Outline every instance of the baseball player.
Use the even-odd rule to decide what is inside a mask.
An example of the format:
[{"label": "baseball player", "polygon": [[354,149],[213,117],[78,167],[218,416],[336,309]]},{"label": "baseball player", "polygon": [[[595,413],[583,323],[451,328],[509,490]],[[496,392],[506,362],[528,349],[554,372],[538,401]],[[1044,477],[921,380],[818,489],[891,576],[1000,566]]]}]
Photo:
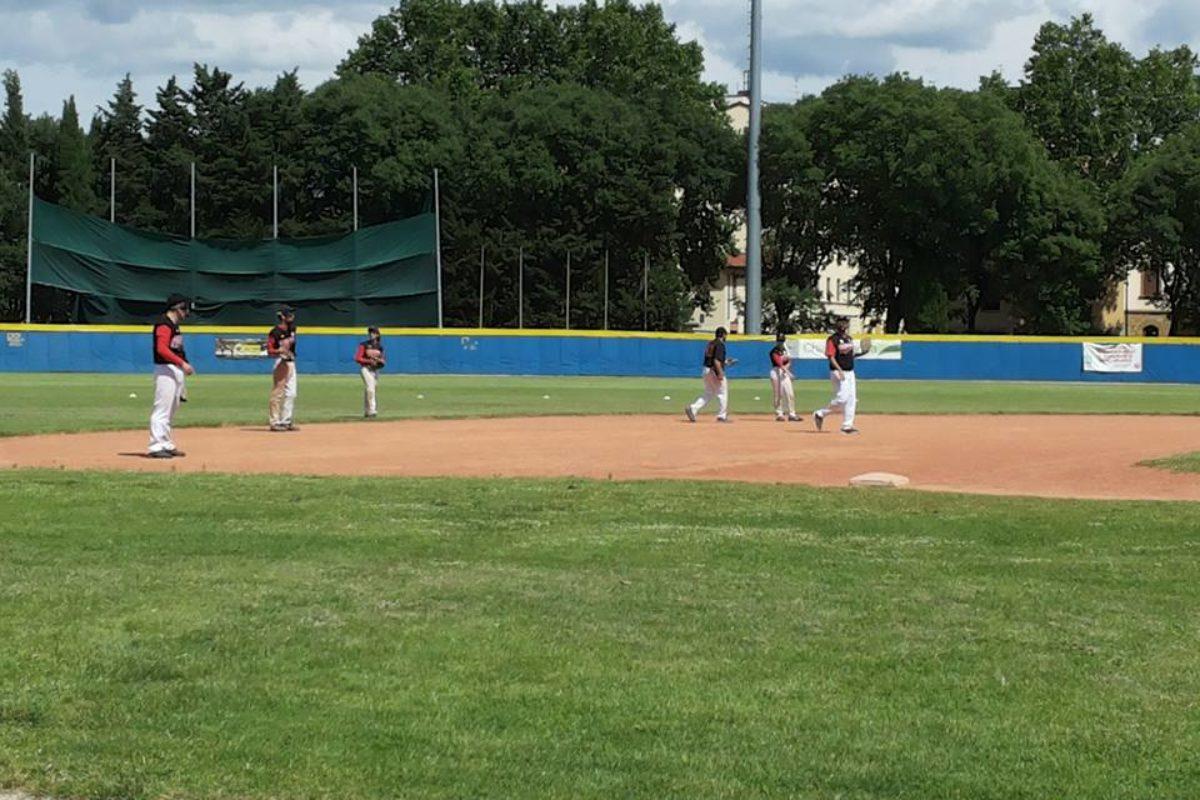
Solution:
[{"label": "baseball player", "polygon": [[719,404],[716,420],[721,423],[729,422],[728,415],[728,385],[726,375],[726,368],[736,363],[736,359],[727,358],[726,349],[727,330],[723,327],[718,327],[713,340],[707,344],[703,361],[703,369],[704,393],[692,404],[685,408],[685,414],[690,422],[695,423],[699,412],[715,398]]},{"label": "baseball player", "polygon": [[294,431],[299,429],[294,423],[294,407],[297,391],[295,310],[286,305],[279,308],[277,312],[278,324],[269,331],[267,342],[267,353],[276,359],[273,371],[273,384],[269,405],[269,423],[271,431]]},{"label": "baseball player", "polygon": [[173,419],[178,409],[185,382],[185,376],[194,374],[194,369],[187,360],[179,324],[189,315],[190,301],[182,295],[173,294],[168,298],[166,310],[155,322],[152,334],[152,349],[154,368],[154,402],[150,422],[150,441],[148,455],[153,458],[170,458],[184,455],[176,448],[172,433]]},{"label": "baseball player", "polygon": [[378,378],[376,373],[385,366],[384,348],[382,344],[379,328],[372,326],[367,329],[368,337],[365,341],[359,343],[355,356],[355,361],[360,365],[360,372],[364,386],[364,417],[368,419],[374,419],[377,415],[376,391]]},{"label": "baseball player", "polygon": [[[845,434],[857,434],[858,430],[854,426],[857,401],[854,365],[856,350],[856,344],[848,332],[849,318],[842,315],[836,321],[836,331],[827,338],[826,349],[834,395],[828,406],[814,412],[813,421],[818,431],[822,429],[825,417],[840,409],[843,415],[841,432]],[[863,355],[871,351],[871,340],[865,337],[858,348],[858,354]]]},{"label": "baseball player", "polygon": [[793,381],[790,364],[791,359],[786,347],[786,334],[777,333],[775,346],[770,352],[771,369],[770,378],[773,391],[774,408],[777,421],[799,421],[800,417],[795,412],[795,403]]}]

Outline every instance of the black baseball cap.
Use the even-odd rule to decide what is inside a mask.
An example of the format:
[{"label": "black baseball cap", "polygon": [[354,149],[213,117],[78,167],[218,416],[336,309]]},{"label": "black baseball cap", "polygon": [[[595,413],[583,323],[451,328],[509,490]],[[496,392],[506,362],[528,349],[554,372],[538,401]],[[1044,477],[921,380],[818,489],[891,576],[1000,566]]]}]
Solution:
[{"label": "black baseball cap", "polygon": [[181,305],[190,308],[191,306],[191,300],[182,294],[174,293],[167,298],[166,307],[169,310]]},{"label": "black baseball cap", "polygon": [[376,326],[370,326],[366,329],[369,334],[376,333],[376,334],[380,332],[380,329]]},{"label": "black baseball cap", "polygon": [[288,305],[281,305],[277,310],[277,315],[295,315],[295,309]]},{"label": "black baseball cap", "polygon": [[728,333],[725,327],[722,326],[717,328],[715,332],[715,336],[719,338],[727,336]]},{"label": "black baseball cap", "polygon": [[782,343],[786,341],[787,335],[782,332],[777,332],[775,339],[777,343]]}]

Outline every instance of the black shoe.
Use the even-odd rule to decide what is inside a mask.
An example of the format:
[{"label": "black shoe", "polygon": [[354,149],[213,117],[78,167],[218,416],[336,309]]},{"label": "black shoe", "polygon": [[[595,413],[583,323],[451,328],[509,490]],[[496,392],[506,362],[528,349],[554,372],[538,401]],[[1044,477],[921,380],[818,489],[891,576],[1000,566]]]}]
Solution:
[{"label": "black shoe", "polygon": [[852,428],[842,428],[841,433],[848,435],[854,435],[859,433],[859,430],[856,428],[850,427]]},{"label": "black shoe", "polygon": [[824,417],[818,413],[814,412],[812,416],[815,427],[818,432],[822,430],[823,426]]},{"label": "black shoe", "polygon": [[162,459],[169,459],[175,457],[175,453],[168,450],[160,450],[158,451],[152,451],[147,454],[147,458]]}]

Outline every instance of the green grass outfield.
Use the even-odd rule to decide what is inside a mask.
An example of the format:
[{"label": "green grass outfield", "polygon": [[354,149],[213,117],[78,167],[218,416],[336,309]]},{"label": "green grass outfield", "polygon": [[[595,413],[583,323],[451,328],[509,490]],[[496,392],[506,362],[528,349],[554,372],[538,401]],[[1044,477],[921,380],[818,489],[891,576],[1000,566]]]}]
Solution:
[{"label": "green grass outfield", "polygon": [[1143,462],[1143,465],[1180,473],[1200,473],[1200,452],[1194,452],[1171,457]]},{"label": "green grass outfield", "polygon": [[[701,391],[698,379],[461,377],[385,375],[380,383],[381,418],[507,415],[622,413],[677,413]],[[861,414],[882,413],[1037,413],[1194,414],[1200,412],[1200,395],[1195,387],[1172,385],[862,381],[859,389]],[[66,374],[0,374],[0,435],[146,427],[153,393],[150,375]],[[199,376],[189,380],[190,402],[181,409],[177,426],[265,423],[270,376]],[[300,423],[356,419],[361,416],[361,380],[356,376],[300,376],[297,419]],[[770,412],[770,385],[764,379],[731,381],[731,406],[733,414]],[[829,384],[820,380],[796,382],[798,409],[809,410],[828,401]]]},{"label": "green grass outfield", "polygon": [[71,798],[346,798],[421,797],[987,799],[1200,797],[1200,628],[1196,623],[1200,505],[1064,502],[713,484],[279,478],[47,472],[0,473],[0,785]]}]

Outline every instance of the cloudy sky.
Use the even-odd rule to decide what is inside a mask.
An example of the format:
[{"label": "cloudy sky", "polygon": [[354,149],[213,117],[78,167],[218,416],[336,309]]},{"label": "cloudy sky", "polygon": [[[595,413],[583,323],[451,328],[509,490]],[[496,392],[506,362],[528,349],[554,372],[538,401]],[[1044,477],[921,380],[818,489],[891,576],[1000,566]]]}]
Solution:
[{"label": "cloudy sky", "polygon": [[[85,121],[93,108],[106,101],[119,78],[130,71],[143,102],[152,101],[154,89],[172,74],[186,75],[195,61],[221,66],[249,85],[267,85],[281,71],[298,68],[303,83],[310,88],[330,77],[333,68],[390,3],[353,0],[0,0],[0,67],[18,69],[24,83],[27,108],[33,113],[60,112],[63,98],[74,93]],[[1200,4],[1195,0],[955,0],[765,0],[765,87],[770,100],[785,100],[818,90],[845,73],[906,70],[940,85],[973,86],[979,76],[997,69],[1012,80],[1018,77],[1037,28],[1046,20],[1060,20],[1090,10],[1108,35],[1139,54],[1156,44],[1200,43]],[[661,0],[683,37],[703,43],[710,78],[738,89],[748,57],[748,0]]]}]

